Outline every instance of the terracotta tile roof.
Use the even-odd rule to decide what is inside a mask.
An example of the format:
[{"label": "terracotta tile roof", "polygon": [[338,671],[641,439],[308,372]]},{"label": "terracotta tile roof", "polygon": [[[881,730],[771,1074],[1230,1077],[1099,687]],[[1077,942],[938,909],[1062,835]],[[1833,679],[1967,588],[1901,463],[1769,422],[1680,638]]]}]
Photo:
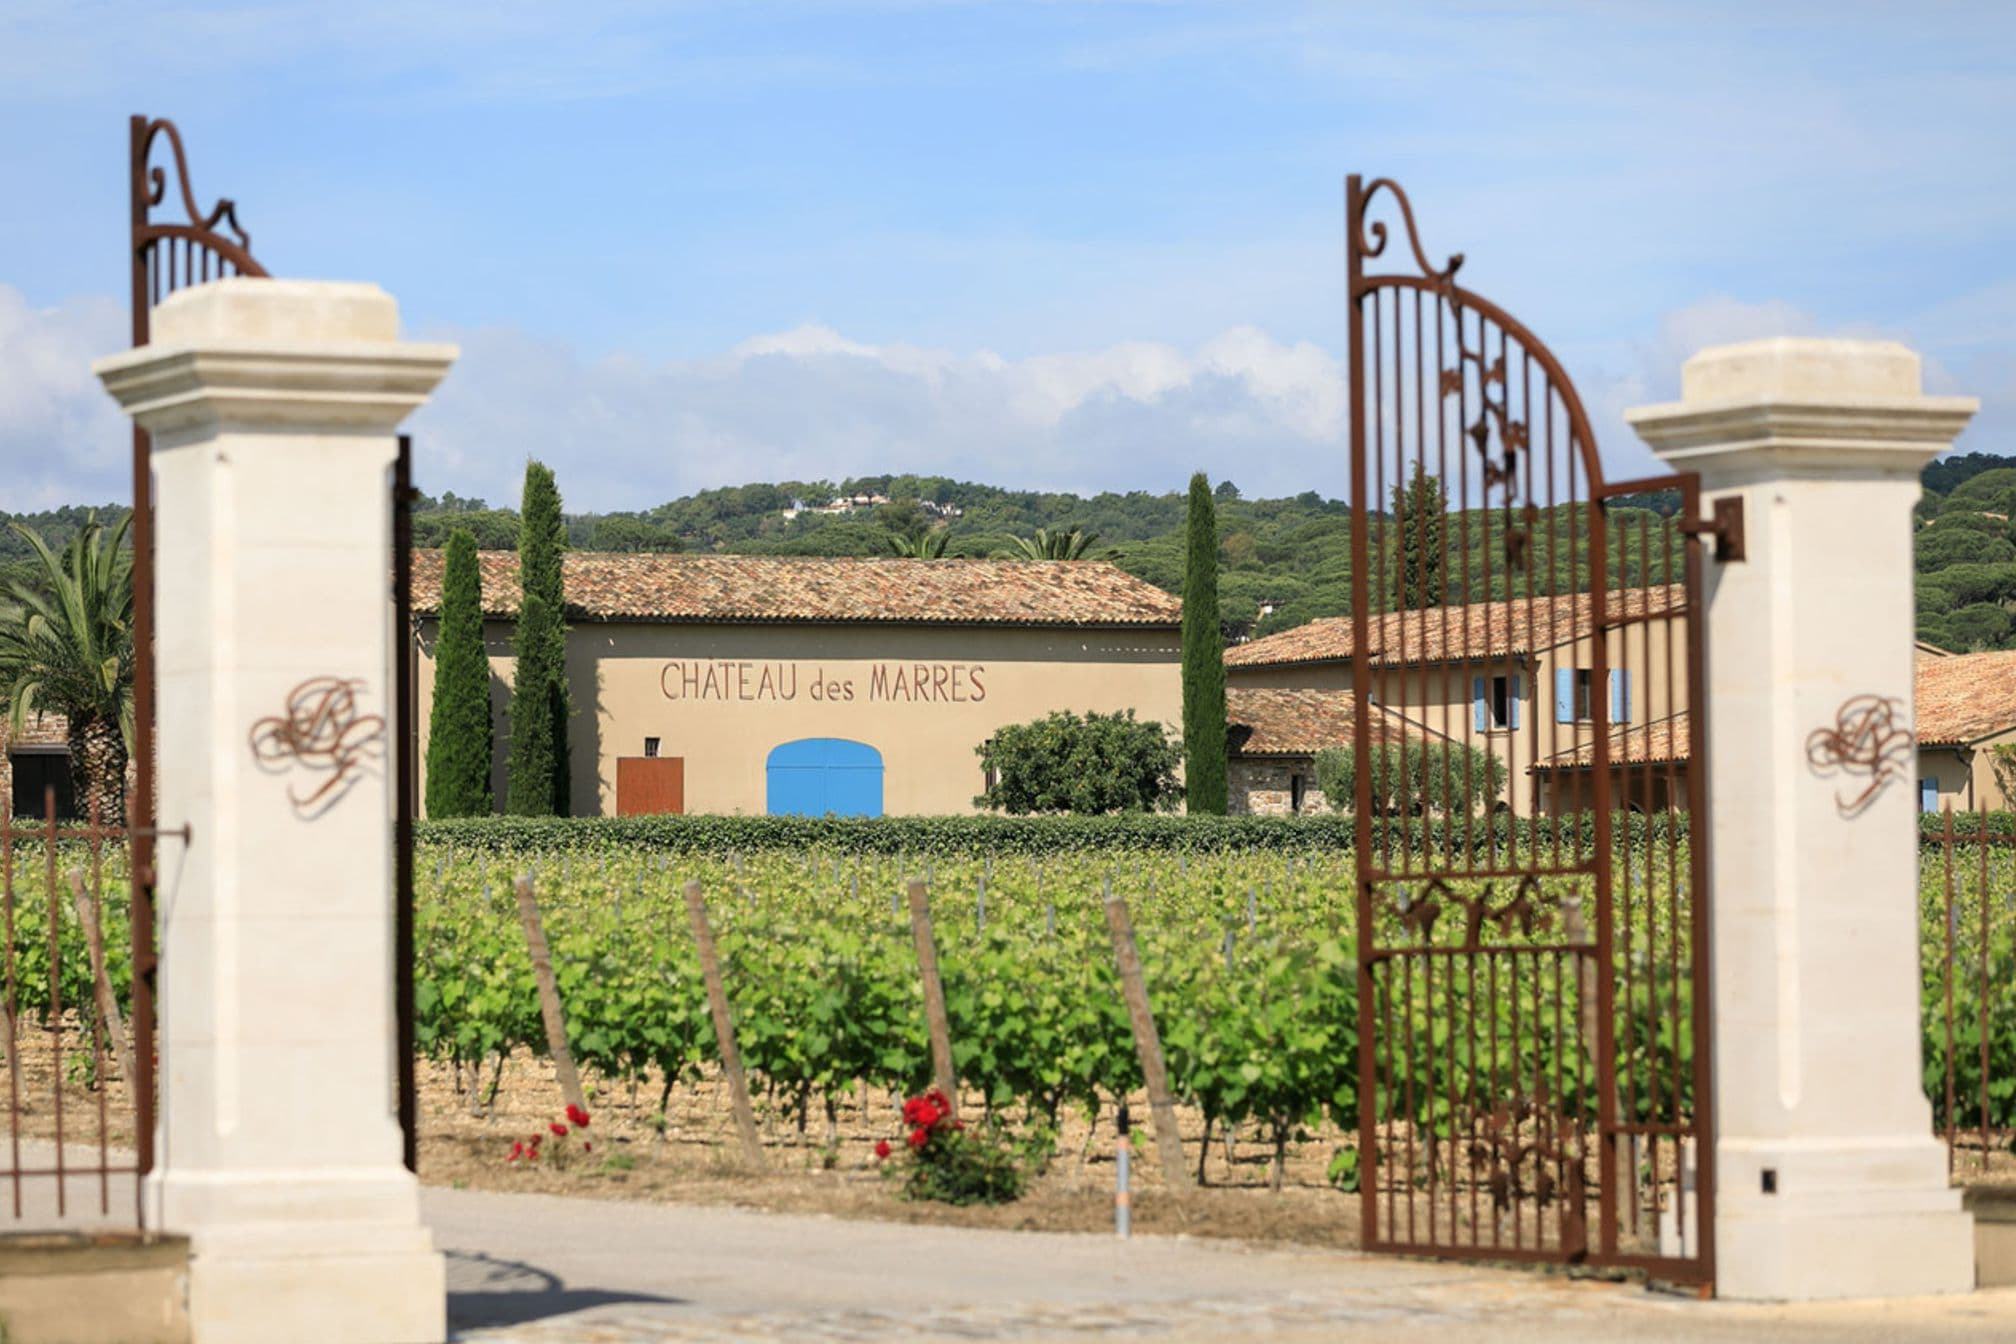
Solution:
[{"label": "terracotta tile roof", "polygon": [[[1644,724],[1619,725],[1609,734],[1609,758],[1612,764],[1641,765],[1685,762],[1690,758],[1689,717],[1685,710]],[[1528,768],[1533,771],[1543,772],[1572,767],[1587,767],[1593,763],[1594,741],[1549,756]]]},{"label": "terracotta tile roof", "polygon": [[[1592,595],[1583,593],[1528,599],[1523,598],[1382,614],[1373,623],[1374,661],[1387,666],[1513,656],[1551,647],[1590,631]],[[1257,667],[1346,660],[1352,656],[1352,617],[1329,617],[1231,648],[1225,656],[1227,667]],[[1608,618],[1684,612],[1684,598],[1678,584],[1657,587],[1611,590]]]},{"label": "terracotta tile roof", "polygon": [[[1173,628],[1181,624],[1179,599],[1105,562],[881,559],[618,553],[571,551],[564,556],[563,578],[570,617],[577,620],[778,622],[783,621]],[[491,551],[478,554],[486,613],[501,618],[516,614],[519,560],[515,552]],[[424,549],[414,553],[413,602],[416,613],[431,614],[438,609],[444,552]]]},{"label": "terracotta tile roof", "polygon": [[[1350,691],[1309,689],[1227,687],[1227,701],[1230,754],[1237,756],[1307,756],[1326,748],[1348,746],[1355,738],[1355,697]],[[1428,730],[1375,703],[1371,708],[1375,740],[1384,743],[1398,742],[1404,735],[1427,736]]]},{"label": "terracotta tile roof", "polygon": [[1944,656],[1918,656],[1915,683],[1916,731],[1920,745],[1958,745],[1970,743],[2016,727],[2016,650]]},{"label": "terracotta tile roof", "polygon": [[0,740],[12,746],[37,747],[68,747],[68,720],[62,715],[51,713],[35,713],[28,716],[22,732],[18,735],[11,733],[8,719],[0,716]]}]

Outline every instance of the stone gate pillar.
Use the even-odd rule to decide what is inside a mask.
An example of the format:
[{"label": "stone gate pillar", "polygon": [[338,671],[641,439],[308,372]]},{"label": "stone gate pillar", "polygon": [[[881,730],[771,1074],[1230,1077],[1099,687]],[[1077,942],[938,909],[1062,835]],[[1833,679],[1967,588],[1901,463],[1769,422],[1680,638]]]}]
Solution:
[{"label": "stone gate pillar", "polygon": [[1705,505],[1728,495],[1742,499],[1745,560],[1706,568],[1707,714],[1715,1144],[1715,1253],[1719,1293],[1743,1299],[1800,1299],[1963,1291],[1973,1286],[1972,1240],[1922,1088],[1918,938],[1912,514],[1923,464],[1950,445],[1978,403],[1922,395],[1918,356],[1896,343],[1777,339],[1703,350],[1684,365],[1682,402],[1627,411],[1629,423],[1673,469],[1700,472]]},{"label": "stone gate pillar", "polygon": [[159,814],[167,826],[191,825],[190,844],[164,847],[161,862],[160,1119],[147,1203],[152,1225],[191,1236],[190,1312],[198,1344],[285,1340],[356,1344],[423,1344],[445,1337],[443,1263],[419,1217],[416,1180],[403,1167],[395,1110],[390,740],[392,658],[389,481],[397,424],[426,400],[457,354],[453,347],[400,342],[395,300],[373,285],[233,278],[176,292],[153,311],[152,344],[94,365],[109,392],[152,434],[157,516]]}]

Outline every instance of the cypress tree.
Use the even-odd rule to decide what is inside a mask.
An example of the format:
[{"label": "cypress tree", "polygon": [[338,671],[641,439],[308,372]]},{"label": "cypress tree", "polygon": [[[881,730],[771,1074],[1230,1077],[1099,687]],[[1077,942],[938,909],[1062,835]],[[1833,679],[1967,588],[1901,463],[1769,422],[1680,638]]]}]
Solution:
[{"label": "cypress tree", "polygon": [[1190,481],[1187,521],[1187,548],[1183,594],[1183,657],[1182,661],[1186,808],[1191,814],[1224,814],[1227,809],[1227,733],[1223,637],[1220,624],[1217,586],[1218,540],[1213,496],[1207,477],[1199,471]]},{"label": "cypress tree", "polygon": [[468,530],[456,529],[447,541],[435,659],[435,678],[429,728],[425,806],[429,818],[487,815],[492,811],[491,769],[492,735],[488,660],[484,645],[481,591],[476,542]]},{"label": "cypress tree", "polygon": [[535,460],[527,466],[520,513],[520,602],[514,645],[516,665],[511,706],[511,732],[506,811],[521,815],[567,815],[571,809],[567,720],[571,712],[565,679],[566,635],[561,565],[566,539],[559,494],[551,470]]}]

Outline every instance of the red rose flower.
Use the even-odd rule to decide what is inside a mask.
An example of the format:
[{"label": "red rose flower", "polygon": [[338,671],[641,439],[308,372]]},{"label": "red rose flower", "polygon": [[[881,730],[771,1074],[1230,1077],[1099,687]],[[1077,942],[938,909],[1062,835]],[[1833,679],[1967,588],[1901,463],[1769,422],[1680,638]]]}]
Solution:
[{"label": "red rose flower", "polygon": [[902,1116],[905,1123],[913,1126],[928,1123],[927,1104],[923,1098],[916,1098],[905,1101],[902,1110]]},{"label": "red rose flower", "polygon": [[522,1141],[514,1141],[511,1151],[506,1161],[513,1162],[518,1161],[524,1154],[524,1145]]},{"label": "red rose flower", "polygon": [[567,1126],[558,1122],[554,1122],[549,1125],[549,1130],[555,1137],[565,1137],[568,1132]]},{"label": "red rose flower", "polygon": [[893,1150],[888,1140],[884,1139],[877,1142],[874,1150],[877,1160],[885,1160],[890,1157]]},{"label": "red rose flower", "polygon": [[589,1113],[576,1105],[569,1103],[566,1109],[567,1118],[577,1128],[589,1128],[590,1120]]},{"label": "red rose flower", "polygon": [[919,1127],[912,1130],[907,1139],[908,1145],[913,1149],[921,1149],[929,1140],[930,1132],[927,1128]]},{"label": "red rose flower", "polygon": [[934,1088],[926,1094],[923,1100],[927,1109],[926,1123],[934,1123],[950,1114],[951,1106],[945,1094],[940,1090]]},{"label": "red rose flower", "polygon": [[584,1141],[582,1146],[584,1152],[592,1151],[592,1142]]}]

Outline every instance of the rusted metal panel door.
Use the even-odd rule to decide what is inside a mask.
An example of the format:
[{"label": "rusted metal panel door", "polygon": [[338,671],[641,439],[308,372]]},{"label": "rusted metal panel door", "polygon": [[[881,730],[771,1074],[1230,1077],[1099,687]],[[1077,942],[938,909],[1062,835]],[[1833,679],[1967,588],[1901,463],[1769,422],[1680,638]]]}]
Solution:
[{"label": "rusted metal panel door", "polygon": [[617,815],[684,814],[684,760],[679,757],[624,757],[617,761]]},{"label": "rusted metal panel door", "polygon": [[[1354,731],[1361,1214],[1366,1247],[1417,1254],[1636,1266],[1673,1281],[1713,1284],[1705,858],[1703,730],[1698,479],[1690,475],[1608,483],[1582,403],[1559,360],[1515,318],[1455,280],[1462,256],[1431,264],[1398,184],[1348,180]],[[1576,809],[1536,815],[1544,796]]]}]

